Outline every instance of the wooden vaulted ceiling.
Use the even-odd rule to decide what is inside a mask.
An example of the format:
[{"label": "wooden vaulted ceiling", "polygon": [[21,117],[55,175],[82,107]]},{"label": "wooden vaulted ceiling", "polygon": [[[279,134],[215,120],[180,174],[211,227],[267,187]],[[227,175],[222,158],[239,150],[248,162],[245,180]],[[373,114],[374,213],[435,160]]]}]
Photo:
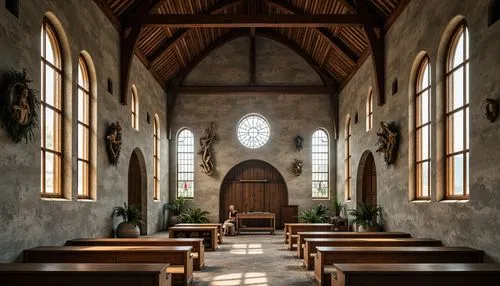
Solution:
[{"label": "wooden vaulted ceiling", "polygon": [[[383,73],[384,57],[383,34],[410,0],[94,0],[122,35],[122,73],[131,67],[127,60],[127,53],[136,55],[164,88],[181,78],[209,52],[221,44],[239,36],[260,34],[277,40],[292,47],[310,62],[323,77],[324,83],[342,87],[348,81],[368,55],[372,54],[374,61],[374,69],[378,75],[377,81],[379,91],[383,91]],[[128,74],[122,78],[122,87],[127,88]],[[379,99],[379,104],[383,104],[383,98]],[[122,98],[124,104],[127,98]]]}]

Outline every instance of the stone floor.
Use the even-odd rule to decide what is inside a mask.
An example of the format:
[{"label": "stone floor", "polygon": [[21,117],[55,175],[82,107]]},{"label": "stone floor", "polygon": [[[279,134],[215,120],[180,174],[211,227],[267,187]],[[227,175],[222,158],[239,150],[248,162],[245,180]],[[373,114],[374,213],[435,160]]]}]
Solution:
[{"label": "stone floor", "polygon": [[312,271],[306,271],[302,264],[302,260],[295,257],[295,251],[288,251],[281,231],[275,235],[259,235],[255,234],[241,235],[233,237],[224,237],[224,243],[220,245],[218,250],[214,252],[205,252],[205,259],[206,267],[201,271],[195,271],[193,285],[215,285],[234,286],[239,285],[260,286],[283,285],[315,285]]}]

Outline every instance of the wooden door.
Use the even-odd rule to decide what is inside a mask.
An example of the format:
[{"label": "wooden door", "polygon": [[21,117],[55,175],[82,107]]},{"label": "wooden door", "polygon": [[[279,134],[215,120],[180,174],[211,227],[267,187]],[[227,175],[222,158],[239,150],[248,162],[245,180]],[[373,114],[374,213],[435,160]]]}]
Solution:
[{"label": "wooden door", "polygon": [[220,221],[222,222],[227,219],[229,207],[232,203],[239,212],[271,212],[276,214],[276,227],[281,227],[280,222],[280,205],[288,205],[288,197],[287,188],[284,180],[280,173],[272,166],[266,162],[255,160],[250,160],[239,164],[232,168],[225,177],[221,187],[220,206]]},{"label": "wooden door", "polygon": [[376,168],[373,156],[371,153],[367,157],[364,165],[363,172],[362,195],[362,200],[364,203],[368,203],[373,205],[377,205],[377,181]]},{"label": "wooden door", "polygon": [[137,207],[141,210],[142,216],[142,220],[144,223],[144,225],[140,226],[141,234],[147,234],[147,216],[146,177],[145,164],[144,159],[140,150],[133,150],[129,163],[128,178],[128,205],[133,205]]}]

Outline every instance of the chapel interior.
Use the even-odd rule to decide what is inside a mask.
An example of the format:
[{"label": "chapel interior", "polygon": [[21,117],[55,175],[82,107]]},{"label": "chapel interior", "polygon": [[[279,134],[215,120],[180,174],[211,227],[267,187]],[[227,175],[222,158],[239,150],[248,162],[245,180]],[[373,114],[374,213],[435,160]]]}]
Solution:
[{"label": "chapel interior", "polygon": [[0,259],[0,285],[157,285],[351,285],[500,285],[500,118],[500,0],[10,0],[0,1]]}]

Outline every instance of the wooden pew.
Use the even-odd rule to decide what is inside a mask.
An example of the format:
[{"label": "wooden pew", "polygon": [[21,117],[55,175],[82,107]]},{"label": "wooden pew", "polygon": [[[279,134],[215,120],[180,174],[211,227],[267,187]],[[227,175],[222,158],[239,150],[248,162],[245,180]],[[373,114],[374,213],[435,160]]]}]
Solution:
[{"label": "wooden pew", "polygon": [[81,263],[8,263],[6,264],[0,264],[0,280],[2,285],[17,286],[84,286],[95,285],[118,286],[170,286],[172,281],[170,273],[167,273],[168,264],[103,264]]},{"label": "wooden pew", "polygon": [[31,263],[163,263],[168,263],[171,265],[167,268],[167,272],[172,274],[172,284],[179,285],[190,284],[193,277],[193,258],[191,254],[192,246],[89,246],[43,246],[30,249],[24,251],[24,262]]},{"label": "wooden pew", "polygon": [[218,229],[217,238],[218,236],[218,244],[222,244],[223,242],[223,224],[221,223],[204,223],[200,224],[188,223],[179,223],[174,226],[202,226],[200,227],[207,226],[216,226]]},{"label": "wooden pew", "polygon": [[298,235],[296,234],[299,232],[312,232],[316,231],[325,232],[331,232],[333,229],[333,225],[326,223],[288,223],[287,225],[288,231],[284,230],[288,233],[286,240],[288,244],[288,250],[295,250]]},{"label": "wooden pew", "polygon": [[169,238],[204,238],[204,246],[206,251],[215,251],[218,247],[218,241],[217,237],[218,227],[216,226],[174,226],[169,228]]},{"label": "wooden pew", "polygon": [[350,286],[373,285],[396,286],[402,285],[409,286],[439,286],[448,285],[459,286],[482,285],[498,285],[500,280],[500,264],[484,264],[480,263],[470,264],[458,264],[453,263],[449,264],[335,264],[336,272],[331,274],[332,280],[331,286]]},{"label": "wooden pew", "polygon": [[80,238],[66,241],[66,246],[192,246],[193,264],[193,268],[196,270],[200,270],[205,266],[204,257],[204,251],[203,238],[175,238],[145,237],[139,238]]},{"label": "wooden pew", "polygon": [[404,246],[408,247],[419,246],[442,246],[441,241],[432,239],[420,238],[304,238],[305,242],[303,252],[303,263],[308,270],[314,270],[314,256],[316,253],[316,247],[321,246],[346,247],[376,246],[383,247]]},{"label": "wooden pew", "polygon": [[409,233],[397,232],[298,232],[297,237],[298,245],[301,245],[301,247],[297,247],[297,257],[301,258],[305,257],[303,255],[304,239],[307,238],[411,238],[411,235]]},{"label": "wooden pew", "polygon": [[484,252],[479,250],[465,247],[324,247],[317,247],[317,253],[314,259],[314,269],[315,279],[322,285],[331,285],[331,274],[334,270],[333,264],[344,263],[483,263]]}]

